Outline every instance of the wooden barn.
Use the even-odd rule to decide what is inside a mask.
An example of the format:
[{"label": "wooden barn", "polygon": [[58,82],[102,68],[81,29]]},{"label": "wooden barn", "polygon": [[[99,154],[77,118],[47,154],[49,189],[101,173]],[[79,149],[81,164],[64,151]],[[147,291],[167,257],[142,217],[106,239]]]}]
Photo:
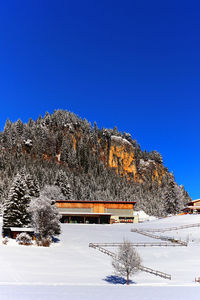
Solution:
[{"label": "wooden barn", "polygon": [[200,199],[197,199],[192,201],[187,203],[186,206],[183,210],[184,212],[192,214],[195,213],[200,213]]},{"label": "wooden barn", "polygon": [[59,212],[61,216],[61,223],[84,223],[88,224],[92,223],[101,224],[107,224],[116,222],[133,223],[134,219],[133,213],[135,202],[119,201],[120,202],[106,201],[95,201],[57,200],[56,202]]}]

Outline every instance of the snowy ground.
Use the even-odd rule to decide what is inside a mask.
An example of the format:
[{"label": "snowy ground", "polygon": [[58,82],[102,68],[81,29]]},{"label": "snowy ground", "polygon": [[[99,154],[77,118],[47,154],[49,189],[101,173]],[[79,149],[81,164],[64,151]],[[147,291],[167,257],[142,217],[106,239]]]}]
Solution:
[{"label": "snowy ground", "polygon": [[[172,280],[170,281],[142,272],[138,273],[133,279],[133,284],[129,287],[122,285],[123,281],[114,282],[113,271],[111,264],[111,258],[93,249],[88,247],[89,242],[122,242],[124,238],[128,239],[133,242],[156,242],[158,241],[129,231],[134,227],[143,228],[161,228],[177,226],[188,224],[200,223],[200,215],[188,215],[183,216],[171,217],[135,225],[125,224],[102,225],[72,224],[63,224],[62,229],[61,242],[48,248],[32,246],[19,246],[13,241],[9,241],[7,246],[2,244],[0,239],[0,299],[76,299],[80,300],[101,299],[163,299],[199,299],[199,284],[194,282],[195,277],[200,277],[200,261],[199,257],[200,243],[200,228],[192,228],[176,231],[162,233],[161,235],[172,236],[190,241],[188,247],[150,248],[137,248],[143,260],[143,265],[172,275]],[[117,250],[110,248],[111,252]]]},{"label": "snowy ground", "polygon": [[22,300],[26,299],[31,300],[39,299],[44,300],[56,300],[60,299],[65,300],[65,299],[76,300],[103,300],[107,299],[112,300],[150,300],[148,299],[157,300],[184,300],[188,299],[195,300],[199,300],[199,287],[171,286],[166,287],[140,286],[129,287],[125,286],[60,286],[62,287],[54,286],[18,286],[2,286],[0,289],[0,299],[2,300],[13,299]]}]

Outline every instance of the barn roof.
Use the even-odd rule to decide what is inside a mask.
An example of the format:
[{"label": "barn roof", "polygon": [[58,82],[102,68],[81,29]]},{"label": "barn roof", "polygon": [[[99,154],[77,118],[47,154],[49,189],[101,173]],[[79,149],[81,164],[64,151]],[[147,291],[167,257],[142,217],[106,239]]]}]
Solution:
[{"label": "barn roof", "polygon": [[110,201],[104,200],[106,201],[100,200],[101,201],[95,200],[56,200],[56,202],[71,203],[106,203],[121,204],[134,204],[137,202],[135,201],[112,201],[108,200]]},{"label": "barn roof", "polygon": [[11,232],[12,231],[23,232],[33,232],[34,230],[34,228],[30,228],[16,227],[10,227]]},{"label": "barn roof", "polygon": [[187,205],[191,205],[197,202],[200,202],[200,199],[195,199],[197,200],[193,200],[187,203]]},{"label": "barn roof", "polygon": [[110,216],[113,214],[109,213],[96,213],[80,212],[73,212],[61,211],[60,209],[59,213],[60,215],[67,216],[95,216],[93,217],[98,216]]}]

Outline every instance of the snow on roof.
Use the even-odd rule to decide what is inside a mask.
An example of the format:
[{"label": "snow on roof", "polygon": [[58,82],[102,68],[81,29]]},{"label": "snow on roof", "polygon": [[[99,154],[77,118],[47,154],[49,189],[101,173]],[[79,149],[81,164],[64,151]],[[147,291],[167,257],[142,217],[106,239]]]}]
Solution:
[{"label": "snow on roof", "polygon": [[16,231],[21,232],[19,231],[26,232],[33,232],[34,230],[34,228],[29,228],[15,227],[10,227],[11,232],[12,231]]},{"label": "snow on roof", "polygon": [[58,214],[63,215],[70,215],[75,216],[73,215],[78,216],[98,216],[96,215],[100,216],[104,215],[106,216],[110,216],[113,214],[109,213],[96,213],[80,212],[71,212],[63,211],[62,213],[62,210],[58,212],[60,213]]},{"label": "snow on roof", "polygon": [[193,200],[187,203],[188,205],[192,203],[200,202],[200,199],[195,199],[197,200]]},{"label": "snow on roof", "polygon": [[200,199],[198,199],[190,201],[194,203],[195,202],[199,202],[200,200]]},{"label": "snow on roof", "polygon": [[54,201],[58,202],[71,203],[86,203],[84,204],[93,203],[105,203],[120,204],[134,204],[137,202],[133,201],[126,201],[122,200],[118,201],[106,200],[62,200],[58,199]]}]

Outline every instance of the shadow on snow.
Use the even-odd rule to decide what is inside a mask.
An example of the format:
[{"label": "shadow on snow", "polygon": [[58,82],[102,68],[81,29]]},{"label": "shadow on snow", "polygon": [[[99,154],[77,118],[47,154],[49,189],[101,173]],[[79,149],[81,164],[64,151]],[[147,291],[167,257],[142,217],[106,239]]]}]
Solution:
[{"label": "shadow on snow", "polygon": [[[109,276],[108,276],[104,279],[102,279],[108,283],[113,284],[117,284],[124,285],[126,284],[126,280],[122,277],[113,275]],[[130,284],[133,284],[136,283],[131,280],[130,281]]]}]

